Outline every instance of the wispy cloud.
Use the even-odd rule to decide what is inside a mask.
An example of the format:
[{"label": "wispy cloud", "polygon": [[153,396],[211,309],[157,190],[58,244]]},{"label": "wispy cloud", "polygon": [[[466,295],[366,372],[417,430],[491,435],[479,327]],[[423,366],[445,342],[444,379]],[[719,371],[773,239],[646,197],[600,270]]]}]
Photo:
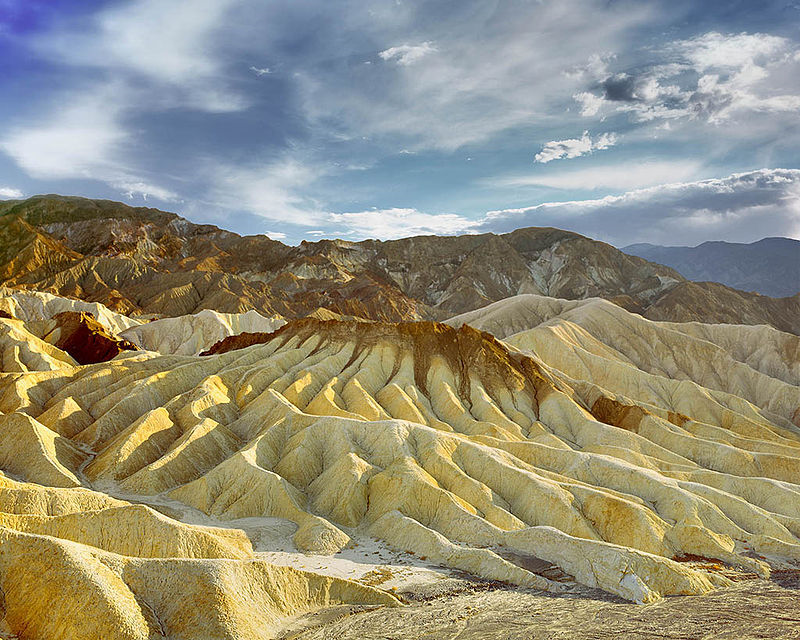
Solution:
[{"label": "wispy cloud", "polygon": [[15,188],[5,187],[0,187],[0,198],[7,199],[17,199],[22,198],[24,194],[21,190]]},{"label": "wispy cloud", "polygon": [[119,121],[120,109],[116,101],[124,89],[116,85],[102,88],[91,88],[83,92],[77,91],[61,97],[58,106],[40,116],[34,115],[24,124],[8,130],[0,139],[0,149],[11,157],[30,175],[41,178],[86,178],[105,179],[118,177],[119,169],[114,169],[114,156],[118,146],[126,140],[127,134]]},{"label": "wispy cloud", "polygon": [[318,230],[308,231],[307,235],[331,235],[355,240],[368,238],[393,239],[418,235],[449,235],[492,232],[503,233],[527,226],[551,226],[571,230],[621,246],[637,242],[650,242],[660,244],[695,244],[708,238],[749,242],[762,238],[768,228],[771,234],[800,238],[800,170],[764,169],[715,179],[687,182],[677,182],[628,191],[618,196],[560,202],[548,202],[529,207],[490,211],[475,219],[453,213],[437,214],[410,208],[374,209],[356,212],[324,214],[319,218],[333,224],[334,234],[324,234]]},{"label": "wispy cloud", "polygon": [[262,76],[271,74],[272,72],[271,68],[267,67],[262,67],[250,66],[249,69],[251,71],[256,75],[260,77]]},{"label": "wispy cloud", "polygon": [[584,131],[581,139],[568,139],[548,142],[543,146],[541,151],[535,155],[534,161],[538,163],[547,163],[554,160],[569,158],[573,158],[592,153],[593,151],[606,149],[617,143],[617,135],[613,133],[604,133],[595,139],[591,138],[588,131]]},{"label": "wispy cloud", "polygon": [[800,169],[765,169],[716,179],[668,184],[630,191],[621,195],[589,200],[546,203],[530,207],[491,211],[473,229],[479,231],[505,232],[524,226],[553,226],[572,230],[622,246],[637,242],[649,242],[659,244],[695,244],[705,239],[751,242],[767,235],[781,235],[800,239]]},{"label": "wispy cloud", "polygon": [[129,121],[143,115],[183,108],[218,113],[237,111],[246,106],[243,97],[230,90],[213,42],[214,33],[224,16],[239,0],[200,0],[190,6],[178,0],[135,0],[127,3],[115,3],[79,23],[63,22],[32,39],[29,44],[33,52],[45,60],[91,79],[49,95],[49,103],[18,116],[13,124],[0,132],[0,148],[31,176],[40,179],[86,179],[104,182],[127,197],[154,197],[163,201],[177,200],[175,191],[142,177],[149,172],[146,166],[138,166],[137,143],[142,132]]},{"label": "wispy cloud", "polygon": [[538,172],[530,175],[515,175],[485,181],[489,185],[506,188],[533,187],[544,187],[575,191],[590,191],[603,190],[615,192],[630,190],[672,182],[688,180],[698,175],[702,168],[700,161],[689,159],[679,160],[646,160],[633,163],[625,162],[545,173]]},{"label": "wispy cloud", "polygon": [[[456,3],[440,20],[408,24],[427,44],[435,43],[436,54],[419,44],[403,44],[383,50],[380,56],[395,65],[359,65],[358,71],[347,74],[347,91],[342,91],[342,78],[307,72],[297,77],[303,88],[303,107],[311,122],[379,140],[393,138],[393,144],[411,150],[438,150],[451,151],[470,144],[480,144],[499,133],[520,126],[544,125],[555,122],[553,109],[563,113],[563,102],[582,89],[585,80],[559,72],[585,63],[598,49],[606,50],[627,39],[633,30],[653,19],[656,8],[648,3],[609,3],[604,0],[565,0],[549,3]],[[349,36],[362,38],[372,21],[352,17],[359,30]],[[334,31],[329,39],[338,44],[345,34]],[[340,51],[330,50],[331,59],[343,55]]]},{"label": "wispy cloud", "polygon": [[386,61],[394,60],[398,65],[407,66],[419,61],[424,57],[438,50],[431,42],[424,42],[418,45],[411,45],[407,44],[391,47],[378,53],[379,57]]},{"label": "wispy cloud", "polygon": [[219,51],[221,44],[214,36],[224,23],[225,16],[240,0],[197,0],[190,4],[177,0],[135,0],[127,3],[115,3],[99,11],[87,22],[68,29],[50,30],[34,42],[38,51],[60,63],[85,68],[97,68],[111,73],[117,82],[149,82],[160,86],[162,92],[169,89],[170,95],[154,93],[156,105],[165,100],[213,112],[225,112],[245,108],[244,98],[232,91],[224,74]]},{"label": "wispy cloud", "polygon": [[324,173],[325,169],[297,157],[290,151],[281,156],[264,162],[256,162],[245,165],[217,163],[210,163],[204,170],[208,184],[206,198],[211,203],[229,211],[245,211],[270,220],[302,226],[317,226],[324,213],[319,203],[306,195],[307,188]]},{"label": "wispy cloud", "polygon": [[178,195],[168,189],[155,185],[140,181],[122,180],[110,184],[113,188],[117,189],[129,199],[133,199],[139,195],[146,202],[151,196],[164,202],[173,202],[179,199]]}]

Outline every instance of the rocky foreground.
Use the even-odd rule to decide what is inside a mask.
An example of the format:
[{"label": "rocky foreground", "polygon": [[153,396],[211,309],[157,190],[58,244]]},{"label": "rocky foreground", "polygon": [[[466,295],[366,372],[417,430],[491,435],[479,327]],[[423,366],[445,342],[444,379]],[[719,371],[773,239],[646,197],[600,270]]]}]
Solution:
[{"label": "rocky foreground", "polygon": [[[800,559],[800,338],[769,327],[652,322],[601,299],[571,301],[535,295],[517,296],[447,322],[371,323],[314,317],[297,320],[208,313],[151,322],[54,296],[5,290],[0,298],[0,583],[6,636],[22,638],[120,638],[421,637],[527,637],[575,637],[574,630],[620,635],[632,618],[668,637],[693,637],[737,609],[739,617],[718,629],[732,637],[793,637]],[[91,314],[94,333],[131,345],[83,366],[53,324],[64,313]]]}]

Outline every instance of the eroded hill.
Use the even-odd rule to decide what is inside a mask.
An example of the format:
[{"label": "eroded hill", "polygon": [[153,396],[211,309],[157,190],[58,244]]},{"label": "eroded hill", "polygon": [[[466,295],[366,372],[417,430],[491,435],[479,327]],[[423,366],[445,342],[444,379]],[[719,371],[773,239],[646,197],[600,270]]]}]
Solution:
[{"label": "eroded hill", "polygon": [[[273,566],[262,545],[283,530],[292,553],[337,556],[370,538],[434,564],[488,579],[559,593],[579,585],[599,588],[633,602],[652,602],[666,595],[698,595],[732,584],[724,567],[763,577],[800,564],[800,394],[796,337],[765,327],[654,323],[601,300],[579,302],[525,295],[452,321],[457,328],[432,322],[388,324],[311,318],[293,321],[275,331],[228,339],[206,356],[161,355],[151,351],[126,351],[108,362],[84,366],[27,331],[30,320],[0,318],[4,372],[0,374],[0,581],[9,627],[29,638],[80,637],[102,622],[103,637],[268,638],[286,618],[330,603],[396,605],[395,597],[368,584]],[[183,520],[185,513],[201,514],[203,526]],[[139,503],[173,505],[163,513]]]}]

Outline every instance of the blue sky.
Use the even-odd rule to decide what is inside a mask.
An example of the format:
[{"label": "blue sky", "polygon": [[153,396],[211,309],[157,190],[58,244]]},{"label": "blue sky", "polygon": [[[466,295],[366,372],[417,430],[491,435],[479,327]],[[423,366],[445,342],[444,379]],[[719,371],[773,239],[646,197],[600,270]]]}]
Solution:
[{"label": "blue sky", "polygon": [[175,211],[197,222],[210,222],[241,233],[265,233],[290,243],[327,237],[390,238],[426,233],[502,232],[521,226],[557,226],[623,246],[630,243],[694,244],[711,239],[749,242],[769,235],[800,236],[800,3],[789,0],[756,2],[571,0],[508,1],[310,0],[0,0],[0,199],[52,192],[108,198]]}]

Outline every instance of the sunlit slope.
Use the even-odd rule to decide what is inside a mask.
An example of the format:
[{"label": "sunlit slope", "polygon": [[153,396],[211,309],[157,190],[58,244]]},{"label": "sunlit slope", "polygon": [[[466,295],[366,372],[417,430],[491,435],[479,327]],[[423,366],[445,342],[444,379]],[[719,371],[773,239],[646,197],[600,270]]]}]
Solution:
[{"label": "sunlit slope", "polygon": [[242,313],[220,313],[207,308],[195,314],[151,320],[144,317],[133,318],[112,311],[100,303],[91,303],[36,291],[24,291],[0,287],[0,317],[7,316],[23,321],[23,327],[36,338],[45,338],[53,328],[52,319],[61,314],[73,312],[82,312],[92,317],[113,337],[129,341],[139,348],[165,354],[196,355],[226,337],[244,332],[272,331],[285,324],[285,320],[277,315],[266,317],[253,310]]},{"label": "sunlit slope", "polygon": [[226,337],[244,332],[273,331],[286,323],[280,316],[265,317],[253,310],[243,313],[232,314],[222,313],[211,310],[204,310],[195,314],[170,318],[164,318],[130,328],[120,333],[120,337],[127,339],[142,348],[164,354],[195,355],[207,349]]},{"label": "sunlit slope", "polygon": [[[150,496],[162,494],[223,520],[272,515],[296,522],[295,544],[300,550],[329,554],[344,547],[357,530],[440,564],[511,583],[556,591],[564,587],[507,560],[509,552],[553,562],[578,581],[642,603],[670,594],[701,594],[727,580],[672,559],[690,554],[714,558],[766,575],[769,567],[800,558],[800,433],[790,420],[800,403],[799,389],[775,378],[768,408],[738,395],[640,369],[631,355],[620,354],[575,324],[575,339],[555,333],[526,354],[468,326],[459,330],[435,323],[377,324],[310,320],[296,321],[263,338],[264,343],[207,357],[131,355],[98,365],[0,377],[0,451],[28,451],[24,457],[4,457],[0,467],[22,480],[60,487],[84,486]],[[581,376],[570,358],[587,361]],[[9,535],[22,536],[21,528],[12,522]],[[576,342],[604,351],[577,350]],[[171,598],[182,599],[179,580]],[[602,357],[604,370],[590,359]]]},{"label": "sunlit slope", "polygon": [[142,320],[137,319],[112,311],[102,304],[58,296],[45,292],[21,290],[0,287],[0,311],[4,311],[15,318],[27,322],[39,322],[47,320],[62,312],[85,312],[92,316],[111,333],[117,334],[125,330],[142,324]]},{"label": "sunlit slope", "polygon": [[281,620],[323,606],[340,603],[395,604],[394,597],[363,585],[269,564],[254,557],[249,539],[241,531],[185,525],[142,505],[133,505],[84,488],[59,489],[15,481],[0,475],[0,586],[4,595],[3,610],[6,628],[21,638],[44,639],[92,638],[142,640],[154,638],[229,639],[271,638]]},{"label": "sunlit slope", "polygon": [[[596,384],[608,390],[642,401],[698,417],[708,415],[709,407],[718,404],[743,415],[756,413],[785,426],[789,423],[800,424],[798,388],[800,381],[800,337],[765,326],[651,322],[603,300],[570,301],[525,294],[447,320],[452,327],[465,324],[488,331],[520,349],[534,353],[545,362],[573,379]],[[716,409],[719,421],[727,419]]]},{"label": "sunlit slope", "polygon": [[70,355],[32,334],[21,320],[6,318],[0,313],[0,372],[13,372],[44,371],[76,366],[76,362]]}]

